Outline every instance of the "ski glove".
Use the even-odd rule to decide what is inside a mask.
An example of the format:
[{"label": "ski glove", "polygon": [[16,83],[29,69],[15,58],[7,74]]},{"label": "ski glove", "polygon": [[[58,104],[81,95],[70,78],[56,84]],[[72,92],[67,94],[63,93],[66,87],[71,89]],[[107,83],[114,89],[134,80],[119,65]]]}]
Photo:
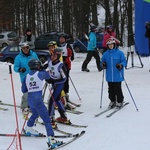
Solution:
[{"label": "ski glove", "polygon": [[106,69],[106,63],[104,61],[102,64],[102,68],[105,69]]},{"label": "ski glove", "polygon": [[55,79],[54,81],[52,78],[44,80],[48,83],[53,84],[55,83]]},{"label": "ski glove", "polygon": [[116,68],[119,70],[121,70],[123,67],[123,65],[121,64],[116,64]]},{"label": "ski glove", "polygon": [[44,70],[48,68],[48,64],[45,64],[41,66],[42,71],[44,68]]},{"label": "ski glove", "polygon": [[19,68],[18,71],[22,73],[24,73],[26,70],[26,68]]}]

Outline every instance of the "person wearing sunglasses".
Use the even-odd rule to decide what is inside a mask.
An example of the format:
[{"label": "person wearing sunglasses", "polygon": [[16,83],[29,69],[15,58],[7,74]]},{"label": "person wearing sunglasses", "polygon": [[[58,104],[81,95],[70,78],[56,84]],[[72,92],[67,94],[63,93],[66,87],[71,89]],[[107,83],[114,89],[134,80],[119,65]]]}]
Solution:
[{"label": "person wearing sunglasses", "polygon": [[[21,48],[20,53],[15,57],[14,64],[14,71],[18,73],[19,73],[20,77],[20,79],[21,83],[22,83],[26,75],[30,72],[30,67],[29,69],[28,62],[32,59],[36,59],[40,60],[39,59],[36,53],[29,49],[29,44],[26,42],[24,42],[20,44]],[[24,93],[21,100],[21,106],[22,112],[25,116],[27,114],[28,110],[28,104],[27,99],[28,93]]]}]

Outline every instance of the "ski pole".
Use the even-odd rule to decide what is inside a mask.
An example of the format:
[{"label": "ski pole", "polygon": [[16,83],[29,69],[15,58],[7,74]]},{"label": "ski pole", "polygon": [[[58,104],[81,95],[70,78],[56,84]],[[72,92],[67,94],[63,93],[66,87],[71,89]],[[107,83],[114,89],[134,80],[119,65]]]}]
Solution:
[{"label": "ski pole", "polygon": [[121,77],[123,78],[126,86],[130,95],[133,102],[137,111],[138,111],[138,109],[134,99],[129,88],[127,83],[121,72],[120,73]]},{"label": "ski pole", "polygon": [[102,108],[102,103],[103,91],[104,79],[104,70],[103,68],[102,80],[101,93],[100,104],[100,108]]},{"label": "ski pole", "polygon": [[81,99],[77,90],[70,76],[69,77],[69,78],[74,88],[77,95],[79,99],[80,101]]}]

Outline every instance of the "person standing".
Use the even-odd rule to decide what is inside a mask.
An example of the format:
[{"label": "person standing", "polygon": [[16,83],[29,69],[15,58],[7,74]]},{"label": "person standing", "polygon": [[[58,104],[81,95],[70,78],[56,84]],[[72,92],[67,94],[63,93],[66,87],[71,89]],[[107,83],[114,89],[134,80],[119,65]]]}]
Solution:
[{"label": "person standing", "polygon": [[69,76],[71,68],[71,61],[75,60],[74,59],[74,53],[72,47],[66,42],[67,38],[67,35],[63,33],[61,35],[60,33],[58,47],[60,47],[62,50],[62,54],[63,62],[65,66],[67,71],[65,85],[64,84],[64,89],[66,100],[69,100]]},{"label": "person standing", "polygon": [[102,42],[103,50],[103,54],[106,50],[107,52],[108,47],[107,49],[107,44],[106,43],[107,39],[112,38],[114,38],[116,42],[116,45],[119,45],[120,43],[120,41],[116,39],[116,37],[113,27],[113,25],[109,25],[106,27],[106,31],[104,32],[103,43]]},{"label": "person standing", "polygon": [[[30,67],[29,69],[28,63],[31,59],[36,58],[34,59],[38,59],[38,57],[36,53],[29,49],[29,44],[26,42],[24,42],[20,44],[21,46],[21,50],[19,54],[15,57],[14,64],[14,71],[18,73],[19,73],[20,77],[20,79],[21,83],[22,83],[26,75],[30,72]],[[28,111],[28,106],[27,97],[28,93],[27,92],[23,94],[21,102],[21,107],[23,114],[26,114],[26,111]]]},{"label": "person standing", "polygon": [[91,26],[90,30],[91,30],[89,37],[89,39],[87,49],[87,54],[86,58],[83,63],[82,66],[82,71],[90,72],[90,71],[87,67],[88,64],[91,60],[94,55],[95,60],[96,58],[96,63],[98,71],[101,71],[102,69],[100,65],[100,57],[96,47],[97,40],[96,39],[96,33],[98,29],[97,30],[97,26]]},{"label": "person standing", "polygon": [[24,36],[22,37],[21,42],[22,43],[23,42],[27,42],[29,44],[29,48],[32,50],[36,49],[35,48],[35,43],[34,45],[35,40],[35,36],[32,34],[31,29],[27,28],[27,29]]},{"label": "person standing", "polygon": [[119,50],[116,46],[116,43],[114,39],[113,38],[109,38],[108,40],[107,38],[106,44],[108,49],[103,55],[101,61],[102,61],[101,64],[103,69],[106,69],[106,80],[108,83],[108,91],[110,102],[108,108],[112,108],[116,106],[116,108],[120,108],[122,106],[124,98],[121,86],[121,84],[124,79],[124,68],[126,65],[126,60],[123,52]]},{"label": "person standing", "polygon": [[66,76],[67,72],[65,67],[63,63],[60,60],[60,58],[62,54],[62,50],[59,48],[55,48],[52,54],[51,55],[50,59],[48,61],[48,65],[50,77],[51,77],[50,80],[45,80],[49,83],[53,85],[52,86],[53,93],[51,93],[51,95],[50,99],[48,103],[48,107],[49,115],[51,118],[52,122],[52,126],[54,127],[56,126],[55,121],[54,102],[58,107],[58,111],[60,115],[61,116],[55,119],[59,122],[68,123],[70,123],[70,120],[67,119],[66,112],[65,108],[61,100],[61,92],[64,88],[64,85],[66,80]]},{"label": "person standing", "polygon": [[42,70],[42,65],[40,61],[36,59],[33,59],[28,62],[28,64],[31,71],[31,72],[26,75],[22,84],[22,92],[24,93],[28,92],[28,103],[30,107],[32,114],[27,123],[27,125],[24,131],[25,131],[25,134],[29,136],[40,136],[40,133],[37,131],[33,129],[34,124],[36,119],[40,116],[44,122],[44,124],[46,129],[48,140],[48,142],[47,143],[49,148],[54,148],[63,144],[63,142],[57,141],[56,141],[54,137],[54,133],[51,125],[51,121],[46,107],[44,104],[42,97],[42,93],[43,83],[45,79],[50,79],[49,73],[44,70]]}]

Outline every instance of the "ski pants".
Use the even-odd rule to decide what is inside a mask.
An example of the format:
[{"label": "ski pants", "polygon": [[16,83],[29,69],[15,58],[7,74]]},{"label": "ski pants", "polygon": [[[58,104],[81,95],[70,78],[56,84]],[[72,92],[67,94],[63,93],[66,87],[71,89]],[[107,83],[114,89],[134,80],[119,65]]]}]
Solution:
[{"label": "ski pants", "polygon": [[109,98],[112,102],[116,102],[117,101],[119,103],[123,102],[124,97],[122,92],[121,83],[123,82],[108,82],[108,88]]},{"label": "ski pants", "polygon": [[21,103],[21,109],[27,108],[28,106],[28,92],[25,93],[24,92],[22,98]]},{"label": "ski pants", "polygon": [[32,112],[32,114],[27,123],[27,126],[32,127],[34,126],[35,121],[38,117],[39,116],[41,117],[44,123],[46,129],[47,135],[48,136],[54,136],[54,133],[51,125],[51,121],[49,116],[48,111],[42,100],[42,91],[40,95],[35,92],[33,92],[30,94],[29,92],[28,97],[28,103]]},{"label": "ski pants", "polygon": [[63,104],[61,100],[61,92],[64,88],[64,83],[59,84],[53,85],[53,93],[50,93],[51,96],[49,101],[48,104],[48,108],[49,116],[51,117],[55,116],[54,108],[54,104],[55,102],[58,107],[58,112],[59,112],[61,117],[64,118],[66,118],[64,105]]},{"label": "ski pants", "polygon": [[90,61],[91,61],[91,60],[93,56],[96,60],[97,69],[100,70],[101,69],[100,62],[100,57],[98,53],[98,51],[88,51],[87,54],[86,58],[83,63],[82,65],[82,69],[87,69],[87,66]]}]

